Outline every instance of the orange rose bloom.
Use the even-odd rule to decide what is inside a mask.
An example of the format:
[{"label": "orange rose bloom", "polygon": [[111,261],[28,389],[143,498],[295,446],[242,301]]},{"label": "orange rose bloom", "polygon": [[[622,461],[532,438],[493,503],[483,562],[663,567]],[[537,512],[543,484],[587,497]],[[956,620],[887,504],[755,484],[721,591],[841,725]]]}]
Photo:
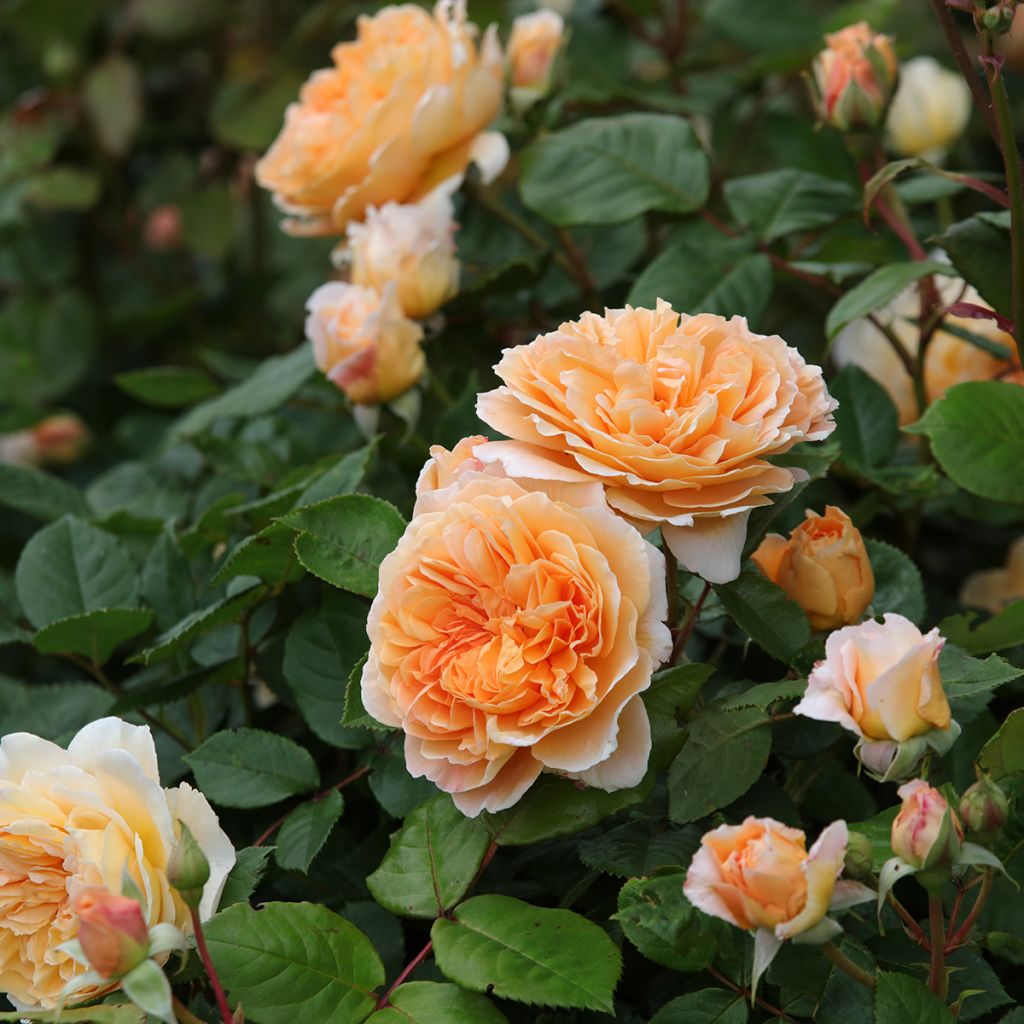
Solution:
[{"label": "orange rose bloom", "polygon": [[[467,816],[514,805],[545,768],[609,791],[637,785],[645,774],[650,748],[649,720],[639,694],[649,686],[653,670],[670,653],[663,557],[607,507],[577,507],[511,481],[476,472],[471,465],[445,492],[443,501],[415,515],[395,550],[381,563],[379,588],[366,625],[372,645],[362,679],[363,706],[378,720],[405,730],[405,757],[410,774],[430,778]],[[430,472],[421,481],[421,504],[429,495]]]},{"label": "orange rose bloom", "polygon": [[788,539],[776,534],[767,535],[751,558],[764,575],[778,585],[803,608],[812,626],[818,630],[828,630],[858,622],[872,600],[875,585],[872,568],[861,534],[842,510],[828,505],[823,516],[808,510],[804,521],[791,531]]},{"label": "orange rose bloom", "polygon": [[488,30],[478,51],[475,27],[466,21],[465,0],[439,0],[432,15],[412,4],[385,7],[373,17],[360,16],[356,41],[337,45],[332,52],[333,67],[315,72],[302,88],[299,101],[287,108],[283,130],[256,167],[257,182],[274,193],[275,203],[302,220],[286,222],[285,229],[304,234],[339,233],[351,219],[359,219],[369,204],[414,202],[475,160],[491,176],[499,171],[507,153],[503,138],[481,135],[501,107],[503,57],[493,28]]},{"label": "orange rose bloom", "polygon": [[754,334],[740,316],[728,320],[712,314],[680,315],[660,299],[655,310],[627,307],[601,316],[591,313],[527,344],[506,351],[496,369],[505,386],[479,396],[477,410],[484,422],[515,439],[491,444],[482,459],[501,462],[508,476],[571,481],[596,480],[603,483],[609,505],[647,532],[659,525],[668,547],[687,568],[714,583],[736,578],[750,509],[771,503],[768,495],[789,490],[800,473],[768,462],[766,458],[783,454],[800,441],[825,439],[832,431],[835,402],[826,391],[821,372],[779,337]]}]

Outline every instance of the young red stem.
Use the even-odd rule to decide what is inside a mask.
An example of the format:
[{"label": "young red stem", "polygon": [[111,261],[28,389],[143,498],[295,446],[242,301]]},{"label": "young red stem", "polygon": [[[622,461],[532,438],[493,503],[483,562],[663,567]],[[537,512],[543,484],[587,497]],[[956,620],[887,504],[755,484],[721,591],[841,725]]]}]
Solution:
[{"label": "young red stem", "polygon": [[702,591],[693,605],[685,622],[679,630],[674,642],[671,656],[670,664],[674,664],[679,655],[683,652],[696,624],[702,607],[711,591],[711,584],[705,582]]},{"label": "young red stem", "polygon": [[427,957],[432,952],[432,940],[427,943],[405,967],[395,981],[378,1001],[377,1006],[378,1010],[387,1006],[392,995]]},{"label": "young red stem", "polygon": [[928,984],[932,991],[941,998],[945,998],[947,983],[945,964],[945,929],[943,917],[943,908],[941,892],[929,892],[930,958],[930,965]]},{"label": "young red stem", "polygon": [[888,901],[898,915],[913,939],[924,948],[928,948],[928,940],[923,930],[898,899],[890,893],[888,897]]},{"label": "young red stem", "polygon": [[194,907],[190,911],[197,948],[212,987],[223,1024],[233,1024],[233,1016],[226,996],[215,967],[209,953],[198,912]]},{"label": "young red stem", "polygon": [[993,880],[993,873],[991,869],[986,869],[981,882],[981,887],[970,911],[958,929],[946,942],[947,952],[963,944],[968,940],[971,931],[986,903],[990,894]]},{"label": "young red stem", "polygon": [[[709,973],[725,986],[734,992],[741,995],[746,999],[750,999],[750,991],[734,982],[719,971],[713,966],[709,965],[707,969]],[[755,996],[754,1002],[763,1009],[777,1018],[790,1024],[796,1024],[795,1019],[783,1010],[769,1003],[760,997]]]}]

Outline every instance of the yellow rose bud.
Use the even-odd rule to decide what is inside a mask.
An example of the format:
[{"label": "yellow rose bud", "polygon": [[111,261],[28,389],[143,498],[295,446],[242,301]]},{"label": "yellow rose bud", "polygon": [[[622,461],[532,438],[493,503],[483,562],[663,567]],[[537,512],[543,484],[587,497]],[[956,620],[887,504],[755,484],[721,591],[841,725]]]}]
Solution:
[{"label": "yellow rose bud", "polygon": [[89,965],[104,979],[121,977],[147,958],[149,946],[148,928],[138,901],[127,897],[115,895],[100,887],[90,887],[78,893],[73,902],[73,910],[79,921],[78,940]]},{"label": "yellow rose bud", "polygon": [[807,690],[794,712],[813,719],[836,722],[859,737],[855,754],[874,775],[883,779],[906,778],[929,747],[940,754],[948,750],[959,734],[959,726],[953,722],[938,666],[939,655],[945,642],[936,629],[924,634],[904,616],[889,612],[881,623],[873,620],[834,631],[827,637],[824,660],[817,662],[809,676]]},{"label": "yellow rose bud", "polygon": [[858,622],[874,596],[874,576],[862,536],[847,515],[837,507],[827,505],[824,516],[808,510],[804,521],[791,531],[788,540],[776,534],[767,536],[752,557],[764,575],[780,586],[805,611],[812,626],[823,631]]},{"label": "yellow rose bud", "polygon": [[949,147],[962,135],[970,117],[972,101],[969,87],[960,73],[944,68],[933,57],[917,57],[905,63],[901,68],[899,85],[890,107],[886,123],[886,145],[896,154],[906,157],[920,157],[932,162],[942,161]]},{"label": "yellow rose bud", "polygon": [[927,870],[946,867],[954,862],[960,849],[963,831],[959,821],[941,792],[919,778],[902,785],[897,793],[903,801],[901,809],[893,822],[891,832],[891,846],[896,855],[917,869]]},{"label": "yellow rose bud", "polygon": [[1009,816],[1009,801],[1005,793],[988,775],[979,774],[978,781],[970,786],[963,794],[959,802],[959,814],[964,826],[975,841],[985,844],[990,843],[1006,823]]},{"label": "yellow rose bud", "polygon": [[316,365],[357,404],[371,404],[389,401],[411,388],[421,376],[425,363],[421,345],[423,332],[420,326],[406,317],[399,306],[395,286],[390,283],[382,294],[374,289],[333,281],[317,289],[307,302],[306,335],[313,346]]},{"label": "yellow rose bud", "polygon": [[881,122],[887,108],[898,73],[898,64],[889,36],[873,33],[869,25],[863,21],[826,36],[826,48],[817,55],[812,66],[811,85],[812,96],[822,120],[841,130],[872,128]]},{"label": "yellow rose bud", "polygon": [[512,99],[516,106],[523,109],[549,92],[555,60],[563,43],[564,21],[561,15],[550,9],[543,9],[515,19],[508,47],[508,62]]},{"label": "yellow rose bud", "polygon": [[395,283],[399,305],[406,316],[415,319],[426,318],[458,293],[459,264],[455,255],[453,210],[449,188],[442,186],[419,203],[412,205],[386,204],[379,209],[370,207],[365,223],[348,225],[348,240],[351,262],[351,280],[353,284],[383,292],[390,281]]}]

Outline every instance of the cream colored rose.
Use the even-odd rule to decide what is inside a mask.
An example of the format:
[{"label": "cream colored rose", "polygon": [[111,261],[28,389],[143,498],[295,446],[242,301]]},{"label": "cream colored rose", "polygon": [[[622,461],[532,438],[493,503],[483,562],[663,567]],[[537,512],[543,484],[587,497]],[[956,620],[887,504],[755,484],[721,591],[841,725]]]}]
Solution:
[{"label": "cream colored rose", "polygon": [[555,60],[562,46],[565,27],[563,17],[552,9],[543,9],[515,18],[507,49],[507,56],[512,99],[519,109],[523,109],[549,92]]},{"label": "cream colored rose", "polygon": [[814,629],[827,630],[858,622],[872,600],[875,584],[871,564],[861,535],[844,511],[828,505],[823,516],[808,509],[805,519],[785,538],[777,534],[768,534],[751,558],[765,576],[777,584],[805,611]]},{"label": "cream colored rose", "polygon": [[951,145],[961,136],[969,121],[972,105],[970,89],[960,73],[943,67],[933,57],[923,56],[911,59],[902,65],[898,87],[890,107],[886,123],[886,140],[888,148],[902,157],[920,157],[931,162],[941,162]]},{"label": "cream colored rose", "polygon": [[429,778],[469,816],[510,807],[546,769],[607,791],[638,785],[646,771],[650,747],[650,726],[640,693],[650,686],[652,672],[670,653],[663,556],[606,507],[577,507],[471,468],[439,491],[425,490],[420,498],[444,494],[442,507],[416,514],[395,550],[381,564],[379,589],[366,624],[371,646],[362,679],[363,705],[378,721],[404,729],[406,763],[412,776]]},{"label": "cream colored rose", "polygon": [[859,737],[856,754],[873,774],[888,779],[908,776],[928,747],[944,754],[959,734],[959,726],[952,720],[938,665],[939,655],[945,642],[936,628],[925,635],[905,617],[889,612],[880,623],[872,620],[832,632],[826,642],[826,657],[810,672],[806,693],[794,710],[796,714],[819,720],[836,722]]},{"label": "cream colored rose", "polygon": [[843,929],[827,916],[828,912],[872,899],[872,891],[853,881],[837,881],[844,865],[848,834],[844,821],[835,821],[824,830],[808,852],[804,832],[768,818],[748,817],[739,826],[723,825],[705,834],[688,870],[684,886],[685,897],[701,911],[755,934],[754,986],[784,940],[811,943],[827,942]]},{"label": "cream colored rose", "polygon": [[[956,329],[964,330],[1005,347],[1013,356],[1009,359],[998,358],[950,331],[940,330],[933,335],[925,357],[925,387],[928,400],[933,402],[955,384],[975,380],[1000,379],[1024,385],[1024,374],[1021,370],[1014,339],[990,319],[971,319],[947,316],[944,322]],[[901,424],[911,423],[919,417],[912,379],[886,337],[866,318],[848,326],[837,337],[832,350],[837,366],[856,365],[876,379],[886,390],[897,407]],[[917,354],[920,332],[915,320],[920,316],[920,302],[916,288],[911,286],[876,314],[879,320],[894,331],[912,357]],[[935,278],[943,302],[949,304],[960,301],[986,307],[978,293],[959,279],[941,276]]]},{"label": "cream colored rose", "polygon": [[608,503],[646,533],[658,525],[671,551],[690,570],[715,583],[736,578],[750,509],[770,503],[769,495],[789,490],[800,474],[766,460],[787,453],[797,442],[822,439],[832,433],[835,402],[828,394],[820,373],[779,337],[751,333],[744,318],[677,314],[661,299],[656,310],[626,307],[600,316],[590,312],[529,344],[506,350],[495,370],[505,385],[478,397],[480,419],[514,439],[491,444],[481,458],[501,463],[506,473],[517,478],[598,481],[604,486]]},{"label": "cream colored rose", "polygon": [[333,67],[315,72],[302,88],[299,101],[288,106],[282,131],[256,167],[257,182],[274,193],[275,202],[286,212],[299,217],[284,226],[295,233],[328,234],[340,232],[350,220],[360,218],[369,205],[416,202],[444,180],[464,172],[470,161],[478,162],[487,178],[499,172],[508,154],[503,137],[483,131],[500,110],[504,61],[493,26],[477,48],[475,27],[466,20],[465,0],[439,0],[432,15],[412,3],[385,7],[372,17],[359,16],[357,40],[333,48]]},{"label": "cream colored rose", "polygon": [[[120,893],[126,872],[146,899],[149,925],[171,923],[187,933],[191,931],[189,909],[169,885],[165,870],[176,843],[179,820],[189,828],[210,863],[210,877],[203,890],[199,916],[205,920],[216,910],[223,886],[236,855],[205,797],[185,783],[171,789],[160,788],[155,747],[149,729],[108,717],[82,728],[66,749],[26,733],[7,734],[0,744],[0,987],[18,1009],[56,1007],[64,984],[83,969],[58,946],[76,937],[78,924],[72,906],[79,893],[93,886]],[[86,989],[75,994],[76,1001],[93,997],[97,992]]]},{"label": "cream colored rose", "polygon": [[997,614],[1013,601],[1024,600],[1024,537],[1021,537],[1010,546],[1005,567],[979,571],[969,576],[961,589],[960,597],[961,603]]},{"label": "cream colored rose", "polygon": [[395,286],[390,284],[382,294],[373,289],[340,282],[332,282],[319,287],[308,300],[305,333],[313,348],[315,362],[322,372],[354,402],[363,405],[389,401],[411,388],[422,375],[425,359],[421,346],[423,332],[420,326],[407,318],[399,307]]},{"label": "cream colored rose", "polygon": [[365,223],[350,223],[347,234],[352,284],[383,292],[389,283],[394,283],[399,305],[406,316],[415,319],[425,319],[458,293],[459,263],[455,255],[453,209],[449,187],[441,186],[418,204],[406,205],[387,203],[382,208],[369,207]]}]

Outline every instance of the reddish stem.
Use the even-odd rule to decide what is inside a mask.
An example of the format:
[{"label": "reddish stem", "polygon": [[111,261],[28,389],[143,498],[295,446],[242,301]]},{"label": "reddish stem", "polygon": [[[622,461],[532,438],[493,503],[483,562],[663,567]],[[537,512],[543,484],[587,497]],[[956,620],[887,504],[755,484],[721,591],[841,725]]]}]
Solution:
[{"label": "reddish stem", "polygon": [[189,908],[198,952],[212,986],[223,1024],[233,1024],[233,1015],[215,967],[209,953],[198,912],[195,908]]},{"label": "reddish stem", "polygon": [[[711,965],[707,967],[709,973],[724,985],[736,993],[742,995],[745,999],[749,999],[751,995],[750,991],[734,982]],[[796,1024],[795,1019],[784,1011],[759,997],[755,996],[753,1001],[759,1006],[780,1020],[786,1021],[790,1024]]]},{"label": "reddish stem", "polygon": [[696,624],[702,607],[711,591],[712,584],[705,582],[701,593],[695,602],[684,624],[675,639],[669,664],[674,664],[680,653],[684,650]]},{"label": "reddish stem", "polygon": [[[371,765],[364,765],[339,782],[312,797],[311,802],[317,802],[325,798],[333,791],[339,791],[371,771]],[[253,843],[253,847],[259,847],[282,825],[290,813],[290,810],[274,821]]]},{"label": "reddish stem", "polygon": [[986,903],[990,893],[993,879],[993,873],[991,869],[986,869],[978,895],[971,910],[957,931],[946,942],[947,951],[957,948],[967,942],[971,931]]},{"label": "reddish stem", "polygon": [[377,1002],[377,1009],[379,1010],[387,1006],[392,995],[430,954],[432,950],[432,939],[417,954],[405,967],[391,986]]}]

